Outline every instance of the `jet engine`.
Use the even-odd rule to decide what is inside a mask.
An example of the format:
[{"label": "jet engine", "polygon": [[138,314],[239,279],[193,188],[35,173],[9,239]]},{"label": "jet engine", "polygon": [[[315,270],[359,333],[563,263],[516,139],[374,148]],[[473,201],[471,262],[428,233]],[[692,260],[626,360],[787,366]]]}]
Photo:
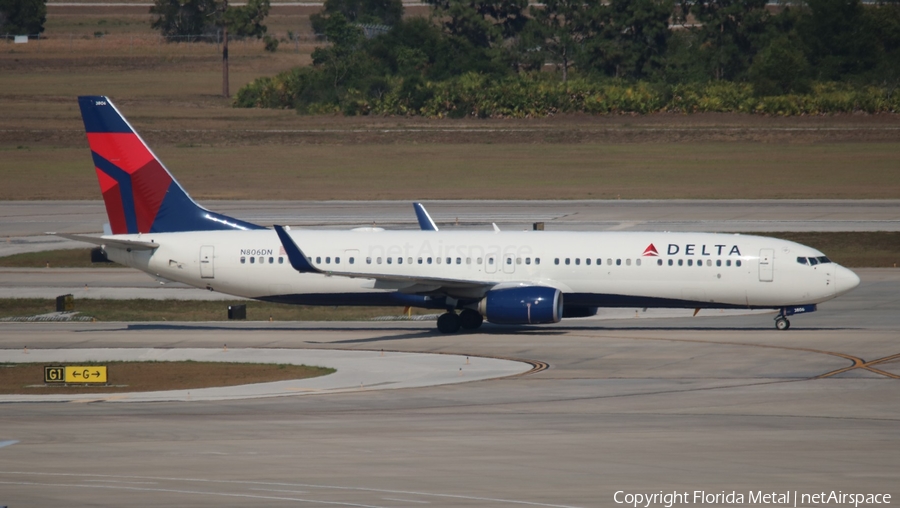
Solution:
[{"label": "jet engine", "polygon": [[478,305],[478,311],[490,322],[497,324],[538,324],[559,322],[563,315],[563,294],[556,288],[539,286],[500,289],[487,292]]}]

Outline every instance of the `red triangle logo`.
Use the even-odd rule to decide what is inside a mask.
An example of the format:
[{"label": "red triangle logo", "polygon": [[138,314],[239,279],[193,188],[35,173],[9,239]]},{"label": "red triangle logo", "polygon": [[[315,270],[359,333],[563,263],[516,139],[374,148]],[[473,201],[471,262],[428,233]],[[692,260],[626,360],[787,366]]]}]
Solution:
[{"label": "red triangle logo", "polygon": [[659,255],[657,250],[653,244],[652,243],[643,251],[643,256],[657,256]]}]

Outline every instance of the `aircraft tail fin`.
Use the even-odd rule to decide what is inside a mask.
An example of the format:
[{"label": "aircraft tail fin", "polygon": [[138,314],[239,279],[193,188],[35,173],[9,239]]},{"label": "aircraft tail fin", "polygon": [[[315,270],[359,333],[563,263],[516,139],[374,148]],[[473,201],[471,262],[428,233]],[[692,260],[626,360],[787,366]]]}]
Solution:
[{"label": "aircraft tail fin", "polygon": [[184,190],[106,96],[82,96],[78,99],[96,171],[106,208],[112,234],[120,234],[247,229],[264,229],[260,226],[210,211],[197,204]]}]

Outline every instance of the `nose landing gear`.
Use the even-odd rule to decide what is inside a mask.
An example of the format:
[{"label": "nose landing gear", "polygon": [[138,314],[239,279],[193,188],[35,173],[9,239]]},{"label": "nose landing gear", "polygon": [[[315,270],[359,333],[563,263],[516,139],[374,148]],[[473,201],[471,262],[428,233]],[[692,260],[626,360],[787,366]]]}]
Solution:
[{"label": "nose landing gear", "polygon": [[790,321],[781,315],[780,315],[775,318],[775,325],[778,330],[786,330],[790,328]]}]

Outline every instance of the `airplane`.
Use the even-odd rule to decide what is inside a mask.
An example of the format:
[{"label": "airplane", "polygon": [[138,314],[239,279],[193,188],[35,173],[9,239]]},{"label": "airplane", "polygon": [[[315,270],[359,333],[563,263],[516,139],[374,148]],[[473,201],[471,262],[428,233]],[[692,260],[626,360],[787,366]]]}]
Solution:
[{"label": "airplane", "polygon": [[861,281],[854,272],[835,263],[818,250],[794,242],[753,235],[703,233],[502,231],[495,224],[492,231],[440,230],[419,202],[414,205],[420,230],[387,230],[371,227],[342,230],[294,229],[276,224],[272,229],[205,209],[187,194],[107,96],[83,96],[78,99],[109,222],[108,233],[101,236],[59,235],[99,245],[109,259],[160,278],[241,297],[289,304],[417,307],[444,311],[437,320],[438,331],[445,333],[478,329],[485,320],[494,324],[521,325],[556,323],[565,317],[594,316],[600,307],[661,308],[709,309],[770,309],[776,311],[775,324],[780,331],[790,328],[789,316],[816,311],[818,304],[851,291]]}]

